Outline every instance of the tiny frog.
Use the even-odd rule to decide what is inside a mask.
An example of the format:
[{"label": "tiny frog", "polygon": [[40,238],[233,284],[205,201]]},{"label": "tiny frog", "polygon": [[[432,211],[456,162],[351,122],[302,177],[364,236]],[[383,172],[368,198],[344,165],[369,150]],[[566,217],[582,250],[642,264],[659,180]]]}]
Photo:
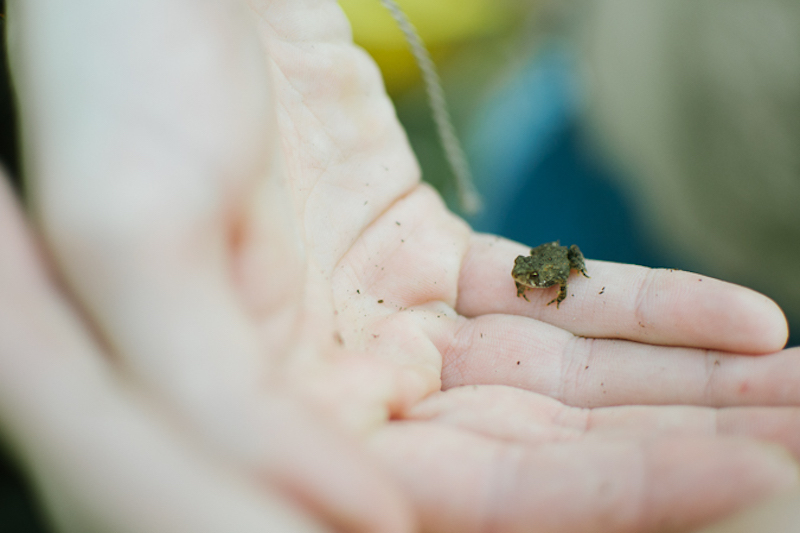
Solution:
[{"label": "tiny frog", "polygon": [[530,288],[546,288],[556,285],[561,286],[557,296],[546,305],[557,302],[557,309],[567,294],[567,280],[572,269],[580,271],[585,277],[589,277],[586,270],[584,258],[577,245],[561,246],[558,241],[544,244],[532,249],[529,256],[517,256],[511,275],[517,287],[517,297],[521,296],[529,301],[524,292]]}]

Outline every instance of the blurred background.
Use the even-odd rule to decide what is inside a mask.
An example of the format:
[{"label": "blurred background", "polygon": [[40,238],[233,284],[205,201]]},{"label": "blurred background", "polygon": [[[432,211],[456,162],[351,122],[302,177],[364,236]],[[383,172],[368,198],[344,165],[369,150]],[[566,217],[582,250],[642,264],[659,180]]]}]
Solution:
[{"label": "blurred background", "polygon": [[[8,456],[7,451],[0,440],[0,533],[42,533],[46,531],[43,525],[44,521],[38,512],[33,499],[31,489],[24,480],[18,467]],[[2,63],[0,63],[0,162],[11,174],[15,187],[20,191],[20,174],[16,126],[16,116],[14,111],[13,100],[9,82],[5,42],[5,0],[0,0],[0,47],[2,47]],[[0,250],[0,260],[2,260],[2,250]]]},{"label": "blurred background", "polygon": [[[783,0],[398,0],[428,45],[440,69],[456,128],[463,142],[486,207],[479,215],[467,218],[476,230],[496,233],[532,246],[555,240],[579,246],[588,258],[690,270],[749,286],[775,299],[789,316],[792,346],[800,342],[800,238],[800,2]],[[452,177],[439,146],[418,72],[402,36],[377,0],[340,0],[352,22],[355,41],[370,52],[382,68],[387,87],[423,168],[424,178],[438,188],[456,211]]]},{"label": "blurred background", "polygon": [[[419,31],[439,66],[455,126],[464,145],[486,208],[468,221],[478,230],[499,234],[533,246],[553,240],[579,245],[588,258],[696,271],[754,288],[777,300],[789,317],[793,346],[800,340],[800,215],[800,1],[778,0],[397,0]],[[378,0],[339,0],[353,25],[354,39],[377,60],[427,180],[437,188],[455,211],[453,180],[440,147],[417,67],[400,32]],[[6,461],[0,463],[0,533],[42,531],[18,472]],[[0,159],[20,184],[15,115],[5,67],[0,82]]]}]

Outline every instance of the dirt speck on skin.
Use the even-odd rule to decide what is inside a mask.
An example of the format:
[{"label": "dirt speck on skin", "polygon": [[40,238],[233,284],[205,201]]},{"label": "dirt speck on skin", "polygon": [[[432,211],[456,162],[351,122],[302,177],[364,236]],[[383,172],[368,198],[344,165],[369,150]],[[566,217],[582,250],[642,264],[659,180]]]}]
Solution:
[{"label": "dirt speck on skin", "polygon": [[379,304],[383,304],[384,302],[384,300],[382,299],[380,299],[376,302]]},{"label": "dirt speck on skin", "polygon": [[338,345],[343,346],[344,346],[344,340],[340,332],[335,330],[334,335],[334,339],[337,343]]}]

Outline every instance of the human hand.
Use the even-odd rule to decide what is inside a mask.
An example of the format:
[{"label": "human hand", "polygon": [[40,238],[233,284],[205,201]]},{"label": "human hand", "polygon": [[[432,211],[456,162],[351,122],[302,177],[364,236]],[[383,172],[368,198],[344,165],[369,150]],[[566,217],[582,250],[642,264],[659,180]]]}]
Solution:
[{"label": "human hand", "polygon": [[[272,459],[308,465],[292,471],[295,479],[317,475],[330,486],[324,491],[332,506],[315,507],[321,501],[312,497],[320,485],[312,480],[300,491],[292,491],[291,481],[278,476],[260,477],[204,445],[164,402],[149,394],[105,354],[102,343],[82,323],[82,317],[44,266],[44,254],[36,248],[3,174],[0,180],[0,419],[5,444],[13,451],[46,507],[48,522],[60,531],[218,532],[223,531],[252,532],[274,531],[313,532],[333,531],[334,525],[354,531],[408,531],[410,518],[396,502],[388,500],[383,483],[355,453],[357,449],[309,415],[308,410],[277,393],[264,421],[297,447],[293,454],[272,445]],[[335,475],[346,472],[346,483],[337,484]],[[331,485],[342,492],[330,495]]]},{"label": "human hand", "polygon": [[[208,444],[283,483],[335,516],[337,486],[349,484],[350,468],[330,487],[323,467],[314,475],[298,475],[299,462],[275,460],[298,439],[275,440],[274,418],[263,416],[275,388],[309,403],[367,442],[401,480],[429,530],[531,529],[648,531],[669,517],[676,526],[693,526],[797,481],[792,461],[754,442],[709,435],[713,410],[651,407],[580,411],[587,406],[675,403],[714,406],[797,402],[788,387],[797,368],[789,354],[757,359],[704,352],[705,348],[754,353],[778,350],[786,338],[785,320],[771,301],[747,290],[688,274],[589,262],[590,280],[576,280],[562,309],[542,306],[551,293],[537,290],[530,304],[518,298],[508,271],[522,246],[470,232],[418,178],[418,170],[371,61],[350,44],[347,24],[334,2],[251,2],[266,56],[247,30],[250,20],[230,2],[208,3],[199,11],[187,2],[156,2],[120,7],[88,2],[59,13],[30,1],[17,9],[27,44],[18,44],[15,69],[25,123],[32,196],[45,234],[63,277],[114,354],[139,385],[179,412]],[[745,411],[734,410],[728,418],[742,433],[760,436]],[[372,476],[386,502],[396,501],[390,484]],[[792,419],[793,410],[773,409],[767,417],[780,423]],[[753,371],[763,379],[739,388]],[[403,504],[383,503],[399,517]],[[65,56],[82,71],[62,68]]]},{"label": "human hand", "polygon": [[[206,190],[179,179],[195,179],[183,149],[216,171],[219,161],[191,144],[203,140],[208,128],[240,120],[241,114],[229,117],[230,107],[214,115],[215,97],[250,111],[268,109],[271,104],[262,50],[246,9],[229,2],[209,2],[199,7],[193,2],[140,2],[131,6],[89,1],[57,6],[47,2],[9,2],[8,9],[14,79],[21,98],[28,189],[33,210],[45,220],[67,219],[67,225],[49,234],[52,248],[37,256],[5,186],[0,191],[2,223],[1,359],[3,383],[2,427],[13,450],[33,478],[58,528],[69,531],[325,531],[408,531],[412,519],[403,498],[350,436],[327,421],[264,369],[269,361],[258,353],[256,326],[236,315],[240,302],[225,277],[222,288],[214,284],[215,267],[201,254],[216,244],[213,224],[192,243],[186,241],[197,228],[181,227]],[[225,68],[238,59],[232,70],[261,83],[258,87],[222,76],[226,83],[205,85],[206,93],[168,94],[175,80],[198,82],[211,66]],[[185,103],[197,96],[203,117],[196,122],[170,122],[174,97]],[[67,278],[69,260],[76,261],[82,283],[97,275],[87,292]],[[59,187],[68,196],[47,206],[46,192]],[[259,143],[258,132],[277,138],[266,119],[251,141]],[[254,98],[238,102],[240,87]],[[153,317],[137,315],[150,303]],[[296,244],[278,232],[279,243]],[[211,259],[228,259],[227,250]],[[227,153],[237,139],[219,149]]]}]

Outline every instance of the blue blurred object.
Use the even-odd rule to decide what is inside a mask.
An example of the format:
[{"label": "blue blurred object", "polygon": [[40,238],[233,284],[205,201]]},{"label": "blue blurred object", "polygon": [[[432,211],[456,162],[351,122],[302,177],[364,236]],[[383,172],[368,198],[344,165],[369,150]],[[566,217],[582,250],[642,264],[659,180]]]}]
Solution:
[{"label": "blue blurred object", "polygon": [[664,259],[659,260],[636,223],[629,204],[620,190],[613,185],[609,175],[583,147],[575,123],[569,122],[559,131],[551,148],[543,153],[541,159],[525,172],[516,192],[509,200],[505,209],[497,215],[498,233],[506,237],[533,246],[558,239],[565,245],[578,244],[585,255],[590,258],[651,266],[667,266]]},{"label": "blue blurred object", "polygon": [[[575,74],[575,63],[567,47],[558,42],[551,42],[480,110],[468,134],[466,143],[477,185],[484,197],[485,211],[469,220],[476,230],[501,235],[533,247],[545,242],[560,240],[562,245],[577,244],[587,258],[643,265],[697,271],[696,267],[682,258],[668,254],[649,238],[641,222],[636,219],[632,201],[619,186],[613,172],[582,138],[579,124],[580,92]],[[800,324],[790,324],[789,346],[800,345]]]},{"label": "blue blurred object", "polygon": [[566,245],[577,244],[587,257],[652,266],[677,266],[656,254],[636,222],[629,202],[599,158],[582,142],[578,124],[578,108],[580,101],[573,60],[567,48],[555,41],[543,48],[534,60],[529,64],[481,110],[467,140],[468,150],[478,186],[485,198],[485,211],[469,221],[476,230],[494,233],[532,246],[556,240]]}]

